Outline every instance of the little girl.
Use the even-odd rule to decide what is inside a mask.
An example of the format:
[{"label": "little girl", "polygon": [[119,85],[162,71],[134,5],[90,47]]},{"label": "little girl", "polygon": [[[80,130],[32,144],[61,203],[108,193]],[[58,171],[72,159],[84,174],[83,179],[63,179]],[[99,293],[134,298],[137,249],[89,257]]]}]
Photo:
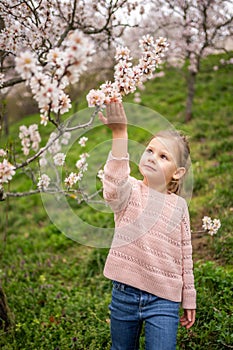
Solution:
[{"label": "little girl", "polygon": [[182,180],[187,170],[189,155],[189,148],[185,138],[175,131],[160,132],[152,138],[141,158],[139,165],[139,169],[143,177],[142,181],[130,176],[127,130],[127,120],[122,103],[115,102],[106,105],[106,117],[100,112],[99,119],[112,130],[112,148],[105,166],[103,183],[104,189],[104,198],[114,211],[115,229],[113,241],[105,264],[104,275],[113,281],[112,300],[110,305],[111,317],[111,326],[112,350],[134,350],[139,349],[139,339],[142,325],[145,324],[145,344],[146,350],[175,350],[177,331],[179,320],[179,307],[181,302],[184,310],[183,315],[180,319],[180,324],[188,329],[195,323],[196,295],[194,284],[191,238],[188,209],[186,202],[179,194]]}]

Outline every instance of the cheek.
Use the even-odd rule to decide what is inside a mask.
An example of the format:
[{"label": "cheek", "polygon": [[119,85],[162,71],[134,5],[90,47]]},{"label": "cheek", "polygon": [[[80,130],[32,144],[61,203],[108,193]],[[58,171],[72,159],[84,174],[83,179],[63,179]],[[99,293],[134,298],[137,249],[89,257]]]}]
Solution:
[{"label": "cheek", "polygon": [[147,155],[145,154],[143,154],[140,159],[138,168],[139,168],[140,173],[143,175],[144,175],[143,172],[142,167],[145,163],[147,159]]},{"label": "cheek", "polygon": [[144,152],[140,159],[139,164],[139,166],[143,164],[146,160],[146,155]]}]

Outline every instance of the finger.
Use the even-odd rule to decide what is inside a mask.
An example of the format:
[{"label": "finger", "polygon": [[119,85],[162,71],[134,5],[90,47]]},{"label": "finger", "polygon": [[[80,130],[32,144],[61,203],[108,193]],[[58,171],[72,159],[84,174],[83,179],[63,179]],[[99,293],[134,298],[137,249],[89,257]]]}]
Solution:
[{"label": "finger", "polygon": [[112,102],[108,105],[109,109],[109,115],[112,117],[116,117],[116,105],[115,107],[116,103],[114,102]]},{"label": "finger", "polygon": [[181,325],[184,327],[186,327],[189,323],[190,322],[186,319],[182,319],[184,320],[180,320]]},{"label": "finger", "polygon": [[125,120],[126,118],[126,117],[123,105],[121,104],[123,103],[118,103],[118,107],[119,113],[121,117],[122,120]]},{"label": "finger", "polygon": [[184,314],[180,317],[180,321],[185,321],[186,320],[186,316]]},{"label": "finger", "polygon": [[186,329],[190,329],[192,327],[195,322],[195,320],[196,310],[187,310],[188,325],[187,323],[186,328]]},{"label": "finger", "polygon": [[195,321],[196,320],[194,320],[190,322],[186,325],[186,329],[190,329],[193,325]]},{"label": "finger", "polygon": [[98,114],[99,120],[105,124],[107,124],[107,118],[105,117],[104,116],[102,112],[99,112]]},{"label": "finger", "polygon": [[193,321],[192,320],[192,310],[186,310],[186,317],[189,322]]}]

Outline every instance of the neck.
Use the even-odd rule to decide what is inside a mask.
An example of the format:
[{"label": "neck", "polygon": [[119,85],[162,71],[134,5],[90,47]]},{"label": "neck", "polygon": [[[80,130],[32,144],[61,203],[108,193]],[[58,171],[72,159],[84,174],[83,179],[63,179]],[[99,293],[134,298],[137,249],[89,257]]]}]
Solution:
[{"label": "neck", "polygon": [[143,182],[145,185],[152,189],[157,191],[158,192],[166,194],[168,193],[167,187],[162,184],[149,183],[145,177],[144,176]]}]

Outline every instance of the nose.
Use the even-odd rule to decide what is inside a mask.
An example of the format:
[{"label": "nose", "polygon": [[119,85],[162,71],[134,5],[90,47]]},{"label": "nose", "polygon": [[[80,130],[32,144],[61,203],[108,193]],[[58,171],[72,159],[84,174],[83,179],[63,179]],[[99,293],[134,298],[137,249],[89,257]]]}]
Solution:
[{"label": "nose", "polygon": [[156,161],[156,156],[154,154],[150,154],[148,160],[148,161],[152,163],[156,163],[157,159]]}]

